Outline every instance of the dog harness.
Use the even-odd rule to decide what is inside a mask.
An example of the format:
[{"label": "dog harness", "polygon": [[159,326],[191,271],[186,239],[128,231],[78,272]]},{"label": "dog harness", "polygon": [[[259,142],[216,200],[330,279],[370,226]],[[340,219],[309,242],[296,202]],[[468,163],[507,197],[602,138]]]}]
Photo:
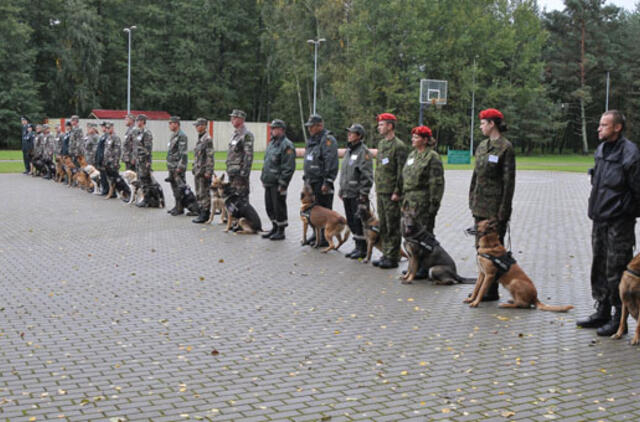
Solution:
[{"label": "dog harness", "polygon": [[312,208],[317,204],[313,203],[310,207],[305,210],[301,210],[300,212],[300,216],[303,217],[305,217],[310,223],[310,217]]},{"label": "dog harness", "polygon": [[417,237],[405,238],[408,242],[416,244],[427,250],[428,252],[432,252],[440,244],[433,235],[425,231],[423,234]]},{"label": "dog harness", "polygon": [[380,228],[379,230],[379,226],[371,226],[367,227],[372,231],[379,234]]},{"label": "dog harness", "polygon": [[479,254],[481,256],[485,258],[490,260],[496,267],[498,271],[495,278],[496,281],[500,279],[503,275],[507,273],[513,264],[517,262],[512,256],[511,252],[507,252],[506,254],[499,257],[497,257],[483,253]]},{"label": "dog harness", "polygon": [[628,267],[627,267],[625,271],[638,278],[640,278],[640,273],[637,273],[639,272],[633,270]]}]

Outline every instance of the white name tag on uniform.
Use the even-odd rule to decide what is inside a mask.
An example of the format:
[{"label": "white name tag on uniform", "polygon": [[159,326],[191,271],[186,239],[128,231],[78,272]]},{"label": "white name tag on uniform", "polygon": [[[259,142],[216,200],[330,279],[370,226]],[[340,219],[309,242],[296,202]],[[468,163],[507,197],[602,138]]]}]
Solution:
[{"label": "white name tag on uniform", "polygon": [[389,163],[389,158],[382,158],[381,163],[383,165],[385,165]]},{"label": "white name tag on uniform", "polygon": [[414,162],[414,158],[409,158],[407,161],[407,165],[409,165],[409,166],[413,164]]},{"label": "white name tag on uniform", "polygon": [[309,161],[313,161],[313,156],[312,154],[308,154],[306,157],[306,160]]},{"label": "white name tag on uniform", "polygon": [[499,157],[495,155],[489,155],[488,160],[491,163],[498,163]]},{"label": "white name tag on uniform", "polygon": [[357,154],[352,154],[350,158],[352,160],[356,160],[358,156]]}]

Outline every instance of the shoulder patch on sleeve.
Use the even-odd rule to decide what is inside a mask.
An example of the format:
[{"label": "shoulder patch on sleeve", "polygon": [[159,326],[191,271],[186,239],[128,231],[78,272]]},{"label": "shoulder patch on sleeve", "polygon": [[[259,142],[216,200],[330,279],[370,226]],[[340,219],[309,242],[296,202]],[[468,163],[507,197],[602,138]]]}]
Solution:
[{"label": "shoulder patch on sleeve", "polygon": [[331,139],[327,139],[326,141],[326,145],[329,146],[333,145],[332,144],[332,143]]},{"label": "shoulder patch on sleeve", "polygon": [[286,154],[291,154],[293,153],[293,149],[289,148],[286,149]]},{"label": "shoulder patch on sleeve", "polygon": [[367,153],[366,152],[365,156],[364,156],[366,161],[369,161],[371,158],[369,154]]}]

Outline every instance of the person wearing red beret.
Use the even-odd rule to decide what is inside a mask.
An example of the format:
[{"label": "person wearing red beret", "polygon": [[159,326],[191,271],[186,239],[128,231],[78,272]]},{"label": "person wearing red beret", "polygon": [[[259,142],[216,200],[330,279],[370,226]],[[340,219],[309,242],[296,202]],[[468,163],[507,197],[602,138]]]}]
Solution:
[{"label": "person wearing red beret", "polygon": [[[499,110],[491,108],[479,112],[481,131],[487,138],[478,145],[475,155],[475,166],[471,182],[469,194],[469,206],[476,223],[482,220],[489,219],[497,219],[500,241],[504,246],[504,238],[512,210],[512,202],[515,185],[515,153],[512,145],[503,135],[507,130],[503,115]],[[499,300],[498,290],[499,283],[494,282],[482,301]],[[476,249],[478,245],[478,239],[476,235]]]},{"label": "person wearing red beret", "polygon": [[400,206],[403,185],[402,170],[408,154],[408,148],[395,134],[396,117],[390,113],[383,113],[377,116],[377,125],[378,133],[384,138],[379,141],[376,160],[375,179],[377,202],[380,225],[379,227],[383,254],[381,259],[372,261],[373,265],[383,269],[396,268],[399,260],[401,239],[400,224],[401,215]]}]

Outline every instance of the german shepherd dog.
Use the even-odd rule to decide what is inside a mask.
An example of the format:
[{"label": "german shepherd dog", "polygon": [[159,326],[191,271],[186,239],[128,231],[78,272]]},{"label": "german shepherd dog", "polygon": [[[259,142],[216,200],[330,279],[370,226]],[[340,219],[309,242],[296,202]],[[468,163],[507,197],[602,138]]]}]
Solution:
[{"label": "german shepherd dog", "polygon": [[56,158],[55,177],[55,181],[60,184],[63,180],[65,176],[64,157],[58,156]]},{"label": "german shepherd dog", "polygon": [[474,284],[476,279],[462,277],[457,273],[456,264],[452,258],[440,244],[432,233],[428,232],[425,227],[421,227],[417,220],[416,211],[413,209],[403,209],[401,220],[402,234],[405,239],[404,243],[404,247],[407,252],[409,263],[406,274],[402,278],[402,284],[411,284],[415,278],[417,272],[420,267],[428,271],[429,279],[433,281],[438,285],[451,285],[456,283],[465,284]]},{"label": "german shepherd dog", "polygon": [[243,234],[255,234],[262,231],[261,220],[255,208],[245,199],[239,196],[236,191],[229,182],[224,182],[221,187],[222,195],[228,215],[226,229],[223,231],[228,232],[232,226],[232,220],[236,219],[238,224],[242,230],[237,232]]},{"label": "german shepherd dog", "polygon": [[222,220],[220,224],[224,224],[225,219],[228,221],[228,215],[225,203],[222,197],[222,186],[224,182],[225,176],[224,172],[219,178],[214,172],[211,185],[209,189],[211,190],[210,197],[211,197],[210,212],[210,216],[206,224],[210,224],[214,221],[214,217],[220,210],[221,218]]},{"label": "german shepherd dog", "polygon": [[[364,203],[359,203],[357,211],[357,215],[362,222],[364,234],[367,244],[367,253],[363,263],[366,263],[370,262],[373,250],[374,247],[381,251],[382,251],[382,244],[379,229],[379,221],[375,214],[370,209],[369,205]],[[405,258],[408,258],[407,254],[401,248],[400,255]]]},{"label": "german shepherd dog", "polygon": [[[640,254],[637,254],[627,266],[627,270],[624,272],[619,285],[619,292],[622,303],[622,311],[619,328],[612,338],[619,339],[627,332],[627,321],[629,313],[637,322],[640,316]],[[636,326],[635,334],[631,342],[632,346],[640,343],[640,321]]]},{"label": "german shepherd dog", "polygon": [[[332,210],[315,204],[315,198],[312,189],[309,185],[305,184],[301,193],[301,200],[300,217],[303,224],[302,245],[308,244],[307,235],[308,227],[311,225],[315,231],[316,239],[315,248],[319,247],[321,237],[321,230],[325,229],[325,237],[329,245],[321,252],[326,253],[332,249],[338,250],[341,245],[347,241],[351,233],[343,216]],[[334,236],[337,240],[337,243],[334,242]]]},{"label": "german shepherd dog", "polygon": [[463,303],[469,303],[471,307],[477,307],[491,284],[499,281],[510,293],[513,299],[507,303],[501,303],[498,307],[507,308],[529,308],[534,307],[541,310],[557,312],[565,312],[573,308],[573,305],[559,306],[547,305],[539,301],[536,288],[531,280],[516,262],[514,261],[502,276],[498,274],[498,267],[491,258],[507,256],[507,251],[500,241],[495,220],[483,220],[477,223],[477,233],[479,246],[477,259],[479,274],[473,293],[469,298],[465,299]]},{"label": "german shepherd dog", "polygon": [[108,177],[109,189],[105,199],[109,199],[115,196],[125,202],[127,202],[131,199],[132,193],[130,186],[120,174],[116,171],[114,171],[115,177],[108,173]]}]

